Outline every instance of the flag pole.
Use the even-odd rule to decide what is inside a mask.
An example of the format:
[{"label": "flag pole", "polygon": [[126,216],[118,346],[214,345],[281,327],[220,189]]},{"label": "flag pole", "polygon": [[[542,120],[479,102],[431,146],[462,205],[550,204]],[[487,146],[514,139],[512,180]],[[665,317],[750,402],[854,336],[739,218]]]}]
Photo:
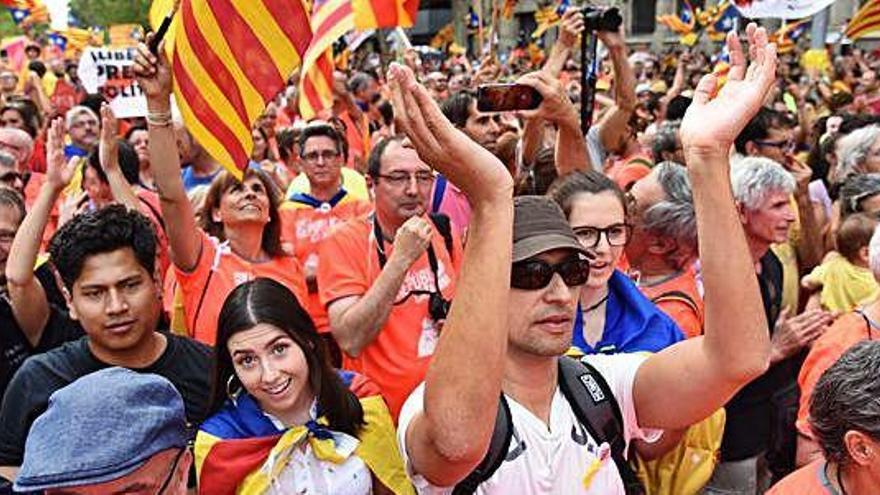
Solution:
[{"label": "flag pole", "polygon": [[484,45],[483,47],[484,40],[483,37],[483,19],[482,4],[482,0],[474,0],[475,8],[474,10],[476,11],[478,19],[478,58],[482,57]]}]

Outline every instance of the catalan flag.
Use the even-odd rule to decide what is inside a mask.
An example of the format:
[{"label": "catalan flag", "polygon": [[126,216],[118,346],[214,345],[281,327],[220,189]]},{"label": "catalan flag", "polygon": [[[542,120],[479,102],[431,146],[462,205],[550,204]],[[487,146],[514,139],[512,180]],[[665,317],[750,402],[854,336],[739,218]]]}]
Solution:
[{"label": "catalan flag", "polygon": [[203,147],[220,163],[238,177],[247,165],[253,145],[251,128],[268,103],[284,87],[290,75],[299,66],[312,38],[308,14],[306,7],[300,0],[183,0],[180,7],[172,64],[176,101],[188,129]]},{"label": "catalan flag", "polygon": [[419,0],[351,0],[355,21],[355,29],[361,30],[379,28],[402,27],[406,28],[414,26],[419,6]]},{"label": "catalan flag", "polygon": [[317,113],[332,106],[333,102],[332,90],[334,65],[332,47],[335,41],[354,28],[355,21],[351,0],[317,0],[313,5],[310,19],[313,38],[303,58],[303,75],[300,79],[300,115],[307,120],[315,117]]},{"label": "catalan flag", "polygon": [[812,19],[808,18],[793,22],[788,23],[770,36],[770,41],[776,43],[778,53],[787,53],[794,50],[797,40],[804,34],[809,27],[811,20]]},{"label": "catalan flag", "polygon": [[49,23],[50,21],[48,9],[44,3],[40,0],[15,0],[11,1],[4,1],[4,5],[6,5],[14,21],[18,25],[28,25]]},{"label": "catalan flag", "polygon": [[110,45],[120,47],[132,47],[144,39],[143,28],[138,24],[118,24],[109,27]]},{"label": "catalan flag", "polygon": [[854,41],[870,33],[880,30],[880,0],[868,0],[854,16],[848,25],[845,31],[845,36]]}]

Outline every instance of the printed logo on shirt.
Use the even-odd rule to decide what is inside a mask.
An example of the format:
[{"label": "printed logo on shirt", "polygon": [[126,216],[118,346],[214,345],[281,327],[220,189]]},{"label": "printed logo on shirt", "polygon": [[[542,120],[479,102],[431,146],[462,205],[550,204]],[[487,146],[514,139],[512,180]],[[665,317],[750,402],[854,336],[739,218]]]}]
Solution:
[{"label": "printed logo on shirt", "polygon": [[[430,267],[426,267],[420,270],[407,272],[406,276],[396,297],[396,301],[402,301],[410,294],[414,292],[419,293],[429,293],[435,291],[434,276]],[[452,281],[447,274],[443,263],[438,261],[438,270],[439,286],[441,290],[445,289]],[[420,302],[427,299],[427,295],[416,296],[416,300]]]},{"label": "printed logo on shirt", "polygon": [[337,225],[343,222],[335,217],[332,216],[314,219],[302,219],[296,223],[296,237],[301,240],[307,239],[312,243],[317,243],[325,239],[330,231]]}]

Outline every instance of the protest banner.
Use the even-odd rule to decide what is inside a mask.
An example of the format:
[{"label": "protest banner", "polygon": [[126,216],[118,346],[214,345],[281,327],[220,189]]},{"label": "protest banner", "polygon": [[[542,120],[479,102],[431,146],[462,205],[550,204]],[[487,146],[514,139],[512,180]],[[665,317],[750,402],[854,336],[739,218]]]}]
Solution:
[{"label": "protest banner", "polygon": [[832,4],[834,0],[734,0],[734,3],[744,17],[753,19],[764,18],[799,19],[813,15]]},{"label": "protest banner", "polygon": [[136,52],[135,48],[88,47],[83,53],[78,68],[78,74],[86,91],[90,93],[101,93],[109,103],[116,116],[120,118],[140,117],[146,115],[146,101],[141,90],[135,79],[133,69],[133,62]]}]

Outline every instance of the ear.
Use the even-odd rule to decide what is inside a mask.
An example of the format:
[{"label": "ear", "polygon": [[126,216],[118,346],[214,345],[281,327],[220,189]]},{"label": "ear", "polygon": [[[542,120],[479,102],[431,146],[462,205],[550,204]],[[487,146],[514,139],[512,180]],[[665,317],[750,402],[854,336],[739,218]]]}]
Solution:
[{"label": "ear", "polygon": [[861,261],[866,265],[870,266],[870,251],[869,246],[864,246],[859,249],[858,256]]},{"label": "ear", "polygon": [[845,433],[843,441],[849,455],[853,462],[860,466],[869,466],[876,462],[880,452],[878,444],[868,436],[860,431],[850,430]]},{"label": "ear", "polygon": [[742,203],[738,202],[736,204],[737,210],[740,220],[740,222],[744,225],[746,225],[748,221],[748,213],[746,209]]},{"label": "ear", "polygon": [[759,155],[759,149],[757,144],[752,141],[748,141],[745,145],[746,156],[754,156]]},{"label": "ear", "polygon": [[61,291],[64,297],[68,310],[69,317],[73,320],[78,321],[78,315],[75,306],[72,301],[72,296],[66,285],[61,285]]},{"label": "ear", "polygon": [[218,223],[222,223],[222,216],[220,213],[220,209],[221,208],[217,207],[211,209],[211,218],[213,222]]},{"label": "ear", "polygon": [[[177,469],[173,480],[175,485],[181,488],[181,492],[186,489],[190,470],[193,460],[193,455],[189,448],[186,448],[185,452],[181,456],[180,460],[178,462]],[[174,490],[169,490],[170,493],[174,493]]]}]

